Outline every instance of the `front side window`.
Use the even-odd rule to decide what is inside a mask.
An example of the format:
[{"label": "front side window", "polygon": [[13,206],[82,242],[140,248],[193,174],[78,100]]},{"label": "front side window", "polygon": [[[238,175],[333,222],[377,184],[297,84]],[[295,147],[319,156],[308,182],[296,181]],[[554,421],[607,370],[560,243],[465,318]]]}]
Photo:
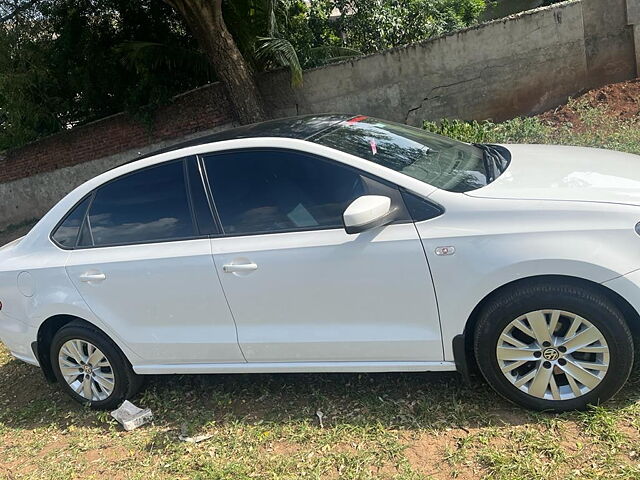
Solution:
[{"label": "front side window", "polygon": [[183,162],[177,161],[145,169],[119,178],[97,189],[89,210],[80,239],[79,246],[101,246],[185,239],[197,235],[187,193]]},{"label": "front side window", "polygon": [[484,187],[494,179],[493,169],[489,168],[482,149],[416,128],[408,126],[366,117],[356,117],[325,133],[309,140],[365,159],[410,176],[438,188],[454,192],[465,192]]},{"label": "front side window", "polygon": [[[354,170],[305,153],[282,150],[248,150],[209,155],[204,160],[216,207],[225,235],[235,235],[338,228],[343,228],[343,213],[352,201],[362,195],[373,194],[390,196],[393,202],[398,202],[399,190],[364,176]],[[401,211],[398,218],[408,215],[405,211]]]}]

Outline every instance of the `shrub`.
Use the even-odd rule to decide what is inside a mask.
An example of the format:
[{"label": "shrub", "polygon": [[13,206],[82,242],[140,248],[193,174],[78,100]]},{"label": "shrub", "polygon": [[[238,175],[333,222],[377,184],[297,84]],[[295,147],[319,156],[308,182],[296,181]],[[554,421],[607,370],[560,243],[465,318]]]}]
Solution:
[{"label": "shrub", "polygon": [[516,118],[499,124],[487,120],[481,122],[444,119],[438,122],[425,121],[423,126],[426,130],[470,143],[546,143],[551,136],[551,128],[536,118]]}]

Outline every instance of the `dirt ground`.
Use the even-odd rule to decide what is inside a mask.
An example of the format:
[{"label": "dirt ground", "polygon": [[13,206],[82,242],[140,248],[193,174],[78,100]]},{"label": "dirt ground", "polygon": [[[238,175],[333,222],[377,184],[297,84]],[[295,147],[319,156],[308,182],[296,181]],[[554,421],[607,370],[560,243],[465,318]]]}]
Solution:
[{"label": "dirt ground", "polygon": [[[640,78],[629,81],[605,86],[579,95],[572,101],[540,115],[540,119],[552,125],[562,125],[571,124],[576,129],[586,128],[581,113],[585,108],[604,109],[610,117],[620,120],[638,119],[640,115]],[[575,108],[578,103],[581,108]]]}]

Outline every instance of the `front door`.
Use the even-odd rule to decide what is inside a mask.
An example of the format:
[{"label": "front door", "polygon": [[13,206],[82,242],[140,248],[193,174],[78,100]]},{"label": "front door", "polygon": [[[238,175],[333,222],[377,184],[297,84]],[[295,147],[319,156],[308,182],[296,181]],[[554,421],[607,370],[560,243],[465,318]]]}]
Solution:
[{"label": "front door", "polygon": [[[239,342],[248,362],[364,362],[441,361],[443,357],[437,308],[428,264],[417,232],[405,209],[399,190],[343,165],[304,153],[280,150],[247,150],[210,155],[203,158],[224,235],[211,240],[214,261],[237,325]],[[342,224],[342,213],[353,200],[365,194],[388,195],[399,211],[395,224],[354,235],[346,234]]]}]

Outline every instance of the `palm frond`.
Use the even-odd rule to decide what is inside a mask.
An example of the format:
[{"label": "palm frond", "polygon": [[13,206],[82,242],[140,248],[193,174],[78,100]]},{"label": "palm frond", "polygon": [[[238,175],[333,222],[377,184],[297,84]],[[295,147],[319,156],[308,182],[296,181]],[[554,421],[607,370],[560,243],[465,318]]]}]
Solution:
[{"label": "palm frond", "polygon": [[287,67],[291,73],[291,82],[293,86],[300,86],[303,82],[303,74],[299,59],[294,47],[289,41],[281,38],[267,37],[259,37],[257,42],[256,55],[256,59],[260,60],[269,65]]},{"label": "palm frond", "polygon": [[210,68],[205,56],[198,50],[155,42],[145,41],[125,41],[113,47],[116,52],[121,56],[121,62],[125,65],[139,72],[143,70],[152,69],[165,69],[169,71],[180,69],[191,69],[200,73],[205,73],[209,72]]}]

